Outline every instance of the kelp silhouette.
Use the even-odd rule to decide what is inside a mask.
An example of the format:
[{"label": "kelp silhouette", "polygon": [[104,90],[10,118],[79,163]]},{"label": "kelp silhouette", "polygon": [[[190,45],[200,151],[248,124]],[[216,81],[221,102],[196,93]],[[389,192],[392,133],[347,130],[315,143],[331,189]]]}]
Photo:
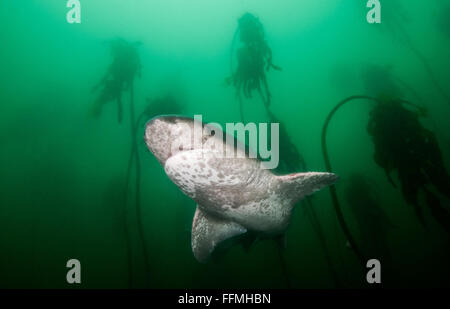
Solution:
[{"label": "kelp silhouette", "polygon": [[381,206],[379,196],[374,188],[376,185],[368,177],[358,173],[352,173],[348,179],[348,184],[345,189],[345,199],[356,220],[361,240],[361,248],[367,256],[381,260],[384,267],[391,267],[391,253],[388,244],[388,231],[395,226],[389,218]]},{"label": "kelp silhouette", "polygon": [[450,97],[446,91],[439,82],[433,69],[425,55],[417,48],[405,27],[405,23],[409,22],[409,18],[406,10],[398,0],[391,0],[383,3],[384,8],[383,11],[383,21],[378,29],[383,29],[388,31],[394,39],[405,45],[422,64],[429,77],[431,82],[444,100],[450,105]]},{"label": "kelp silhouette", "polygon": [[421,223],[425,226],[425,221],[418,198],[420,190],[425,193],[427,204],[434,219],[450,232],[450,213],[441,204],[438,196],[429,189],[426,185],[432,185],[442,194],[450,198],[450,177],[445,167],[440,149],[434,133],[423,127],[419,120],[421,114],[405,108],[400,100],[389,100],[377,105],[372,111],[367,129],[375,146],[374,161],[384,169],[390,182],[396,186],[390,175],[392,171],[396,170],[400,182],[403,196],[408,204],[412,205]]},{"label": "kelp silhouette", "polygon": [[[129,108],[130,120],[131,142],[131,152],[135,154],[136,164],[136,176],[139,180],[140,166],[139,154],[132,150],[136,148],[137,143],[135,123],[134,90],[134,79],[141,76],[141,66],[139,54],[137,48],[141,42],[130,43],[123,39],[118,38],[113,40],[109,41],[109,45],[112,57],[112,61],[102,79],[93,87],[93,91],[100,89],[100,93],[91,108],[91,112],[95,118],[100,116],[103,105],[111,101],[116,101],[118,105],[118,122],[122,124],[123,116],[123,107],[122,96],[124,92],[129,91]],[[142,248],[146,272],[148,274],[150,270],[148,255],[147,244],[144,231],[142,225],[142,220],[140,202],[140,182],[136,182],[135,198],[135,202],[139,240]],[[132,255],[131,236],[130,229],[128,225],[128,221],[130,214],[127,208],[127,200],[125,197],[123,222],[127,226],[126,231],[128,266],[128,283],[130,287],[133,285]],[[128,189],[127,187],[124,194],[127,194]]]},{"label": "kelp silhouette", "polygon": [[[406,201],[414,207],[421,221],[423,221],[419,206],[417,202],[417,192],[422,189],[426,194],[428,205],[434,218],[445,228],[450,231],[450,214],[440,203],[438,197],[426,188],[425,184],[432,184],[445,196],[450,197],[450,178],[444,167],[441,153],[433,133],[422,127],[417,118],[426,115],[426,111],[421,107],[407,101],[399,99],[385,101],[364,95],[357,95],[346,98],[335,105],[328,115],[322,129],[322,150],[327,171],[332,172],[332,169],[327,146],[327,129],[332,118],[341,107],[349,102],[356,100],[375,103],[368,126],[368,131],[373,138],[376,151],[374,158],[376,163],[385,170],[389,181],[394,184],[389,172],[395,169],[398,173],[402,186],[403,195]],[[346,223],[337,195],[335,186],[330,186],[330,192],[333,204],[341,227],[352,249],[360,261],[362,267],[365,267],[366,257],[364,253],[356,243]],[[403,106],[412,106],[418,111],[413,113]]]},{"label": "kelp silhouette", "polygon": [[112,58],[112,61],[103,77],[91,90],[94,92],[100,89],[100,93],[92,106],[91,112],[95,118],[100,117],[103,105],[111,101],[116,101],[118,106],[118,120],[120,124],[122,122],[123,114],[122,94],[126,91],[132,92],[133,82],[135,78],[141,74],[141,65],[139,55],[137,51],[137,46],[141,43],[129,43],[123,39],[118,38],[110,41],[109,45]]},{"label": "kelp silhouette", "polygon": [[[254,90],[258,92],[266,108],[268,108],[271,102],[271,95],[267,81],[266,72],[272,68],[276,70],[282,69],[272,63],[272,51],[265,39],[264,30],[260,20],[255,16],[249,13],[246,13],[238,19],[238,27],[234,35],[230,56],[230,66],[231,76],[226,79],[227,84],[232,84],[236,91],[236,96],[240,105],[241,120],[244,122],[242,94],[246,98],[251,98]],[[235,42],[239,33],[241,45],[236,52],[238,63],[237,68],[233,70],[233,59]]]}]

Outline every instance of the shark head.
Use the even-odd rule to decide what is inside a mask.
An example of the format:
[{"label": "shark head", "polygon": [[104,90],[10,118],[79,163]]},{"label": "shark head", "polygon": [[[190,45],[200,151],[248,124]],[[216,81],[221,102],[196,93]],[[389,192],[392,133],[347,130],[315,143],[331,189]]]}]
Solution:
[{"label": "shark head", "polygon": [[201,119],[172,115],[161,115],[153,118],[147,122],[146,126],[144,139],[148,148],[163,166],[169,158],[181,152],[198,149],[218,149],[221,147],[237,147],[245,151],[244,145],[236,141],[231,145],[225,146],[224,137],[227,138],[227,135],[221,130],[220,125],[212,123],[208,124],[202,123]]},{"label": "shark head", "polygon": [[195,142],[199,143],[199,140],[194,141],[194,121],[192,118],[175,116],[173,115],[165,115],[163,116],[158,116],[153,118],[147,122],[145,130],[145,141],[148,148],[163,166],[170,157],[182,151],[194,149]]}]

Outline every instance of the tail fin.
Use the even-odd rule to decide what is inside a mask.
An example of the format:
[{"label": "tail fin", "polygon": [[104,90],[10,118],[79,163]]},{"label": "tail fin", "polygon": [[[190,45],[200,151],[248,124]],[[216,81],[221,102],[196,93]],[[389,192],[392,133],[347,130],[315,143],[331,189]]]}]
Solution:
[{"label": "tail fin", "polygon": [[296,202],[306,196],[312,194],[317,191],[325,187],[333,184],[337,181],[339,177],[332,173],[310,172],[305,173],[295,173],[281,176],[277,176],[278,181],[280,182],[282,187],[281,189],[285,192],[287,196],[292,196]]}]

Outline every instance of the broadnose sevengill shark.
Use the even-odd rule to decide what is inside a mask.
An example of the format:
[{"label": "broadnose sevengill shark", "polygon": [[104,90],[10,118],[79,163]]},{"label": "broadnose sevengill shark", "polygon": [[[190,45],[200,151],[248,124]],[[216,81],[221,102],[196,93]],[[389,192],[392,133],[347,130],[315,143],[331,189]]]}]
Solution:
[{"label": "broadnose sevengill shark", "polygon": [[[215,134],[220,128],[212,128],[197,121],[192,118],[168,115],[155,117],[148,122],[145,129],[145,141],[147,146],[164,168],[167,175],[181,190],[185,194],[197,202],[197,208],[193,220],[191,242],[194,257],[201,262],[205,262],[218,244],[227,239],[250,231],[270,236],[281,234],[285,231],[289,223],[294,205],[304,197],[334,183],[338,178],[335,174],[318,172],[296,173],[278,176],[267,169],[261,169],[261,161],[249,157],[244,145],[239,142],[227,143],[223,137],[231,137],[226,134]],[[234,156],[223,155],[227,151]]]}]

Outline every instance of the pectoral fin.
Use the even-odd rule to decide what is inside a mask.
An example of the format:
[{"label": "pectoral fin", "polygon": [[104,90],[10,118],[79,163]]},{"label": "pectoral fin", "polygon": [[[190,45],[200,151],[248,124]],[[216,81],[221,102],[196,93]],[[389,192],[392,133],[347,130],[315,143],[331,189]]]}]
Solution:
[{"label": "pectoral fin", "polygon": [[281,176],[277,176],[278,181],[280,181],[282,190],[284,190],[286,195],[292,197],[295,202],[327,186],[334,184],[338,180],[338,176],[331,173],[309,172],[306,173],[297,173]]},{"label": "pectoral fin", "polygon": [[232,237],[245,233],[247,230],[243,227],[235,222],[219,218],[203,211],[202,211],[198,205],[194,218],[192,228],[192,234],[191,243],[194,256],[200,262],[205,262],[218,244],[223,241]]}]

